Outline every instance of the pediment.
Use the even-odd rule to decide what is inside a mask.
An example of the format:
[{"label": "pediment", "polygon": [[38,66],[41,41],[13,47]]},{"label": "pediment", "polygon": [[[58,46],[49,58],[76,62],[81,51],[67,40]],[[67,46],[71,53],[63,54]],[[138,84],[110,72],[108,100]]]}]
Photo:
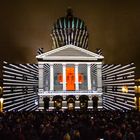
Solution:
[{"label": "pediment", "polygon": [[99,55],[97,54],[82,48],[72,45],[65,45],[67,46],[63,46],[59,48],[57,48],[55,49],[47,52],[40,55],[36,56],[37,59],[44,60],[96,60],[105,58],[101,55]]}]

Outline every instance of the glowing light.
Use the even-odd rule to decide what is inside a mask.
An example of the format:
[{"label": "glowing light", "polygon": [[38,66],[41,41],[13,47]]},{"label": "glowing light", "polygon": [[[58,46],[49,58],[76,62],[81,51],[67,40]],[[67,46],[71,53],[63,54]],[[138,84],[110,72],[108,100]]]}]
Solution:
[{"label": "glowing light", "polygon": [[123,94],[124,93],[128,93],[128,86],[123,86],[122,89]]},{"label": "glowing light", "polygon": [[3,89],[0,85],[0,94],[2,94],[2,91]]},{"label": "glowing light", "polygon": [[136,104],[136,97],[134,97],[134,101]]},{"label": "glowing light", "polygon": [[0,99],[0,112],[4,111],[3,110],[3,100],[5,99],[1,98]]},{"label": "glowing light", "polygon": [[140,86],[134,86],[135,92],[136,93],[140,93]]},{"label": "glowing light", "polygon": [[[66,70],[66,81],[67,85],[66,83],[66,89],[69,91],[74,91],[75,89],[75,72],[73,67],[67,67]],[[83,74],[79,73],[78,74],[78,79],[80,84],[82,84],[84,82],[84,78]],[[58,75],[58,80],[60,83],[61,85],[63,82],[63,77],[61,73],[59,74]]]}]

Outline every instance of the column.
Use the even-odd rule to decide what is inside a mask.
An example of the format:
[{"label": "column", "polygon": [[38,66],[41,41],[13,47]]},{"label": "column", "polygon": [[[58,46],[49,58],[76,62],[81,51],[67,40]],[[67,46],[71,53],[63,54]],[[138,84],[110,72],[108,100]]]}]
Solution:
[{"label": "column", "polygon": [[62,64],[63,70],[63,91],[66,91],[66,64],[64,63]]},{"label": "column", "polygon": [[102,64],[97,64],[97,90],[98,92],[102,92]]},{"label": "column", "polygon": [[53,64],[50,64],[50,91],[54,91],[54,69]]},{"label": "column", "polygon": [[75,85],[76,87],[75,88],[77,92],[79,89],[79,85],[78,72],[78,64],[75,64]]},{"label": "column", "polygon": [[87,78],[88,90],[89,92],[91,89],[91,64],[87,64]]},{"label": "column", "polygon": [[44,85],[43,87],[44,81],[44,64],[42,64],[38,63],[39,71],[39,93],[43,93],[43,91]]}]

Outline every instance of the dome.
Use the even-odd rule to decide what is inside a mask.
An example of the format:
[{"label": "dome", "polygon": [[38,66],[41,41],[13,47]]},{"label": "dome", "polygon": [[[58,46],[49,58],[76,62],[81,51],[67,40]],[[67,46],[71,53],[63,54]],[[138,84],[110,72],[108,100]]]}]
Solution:
[{"label": "dome", "polygon": [[51,34],[53,41],[53,48],[57,48],[62,46],[71,44],[73,45],[87,49],[88,47],[88,34],[87,29],[85,25],[84,21],[83,21],[80,19],[76,17],[74,17],[71,9],[68,9],[67,11],[67,15],[64,17],[62,17],[58,19],[57,20],[53,27],[52,33]]}]

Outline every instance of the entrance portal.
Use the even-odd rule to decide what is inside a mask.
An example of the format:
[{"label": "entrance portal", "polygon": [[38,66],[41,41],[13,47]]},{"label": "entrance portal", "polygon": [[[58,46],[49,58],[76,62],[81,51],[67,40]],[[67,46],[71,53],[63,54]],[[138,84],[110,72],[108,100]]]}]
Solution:
[{"label": "entrance portal", "polygon": [[97,96],[93,96],[92,101],[93,99],[93,109],[97,109],[98,107],[98,102],[99,98]]},{"label": "entrance portal", "polygon": [[50,99],[48,97],[44,97],[43,99],[44,103],[44,110],[49,109],[49,103]]},{"label": "entrance portal", "polygon": [[80,103],[80,109],[83,110],[87,110],[88,104],[88,100],[89,100],[88,96],[84,95],[82,95],[79,97]]},{"label": "entrance portal", "polygon": [[60,96],[54,96],[53,101],[54,101],[54,105],[55,109],[59,110],[60,109],[62,108],[62,102],[63,98]]},{"label": "entrance portal", "polygon": [[68,110],[74,110],[75,106],[75,97],[73,96],[68,96],[67,101],[67,106]]}]

